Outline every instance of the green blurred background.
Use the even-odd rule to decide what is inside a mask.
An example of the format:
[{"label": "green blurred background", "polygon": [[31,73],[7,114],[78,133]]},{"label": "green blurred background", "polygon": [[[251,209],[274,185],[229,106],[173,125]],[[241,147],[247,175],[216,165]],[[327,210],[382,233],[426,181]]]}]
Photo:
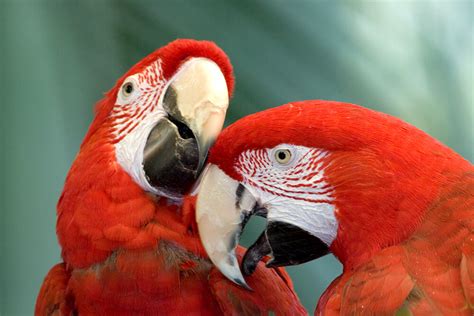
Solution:
[{"label": "green blurred background", "polygon": [[[92,106],[130,66],[158,47],[180,37],[213,40],[227,52],[233,62],[237,83],[227,122],[231,122],[249,113],[295,100],[310,99],[331,99],[356,103],[397,116],[419,127],[456,150],[469,160],[473,161],[473,1],[334,2],[324,1],[192,1],[2,1],[0,10],[1,36],[0,76],[1,134],[0,291],[0,315],[32,315],[37,292],[48,269],[61,259],[55,233],[55,206],[66,174],[92,118]],[[289,268],[302,301],[312,314],[320,293],[342,269],[333,257],[328,256],[318,261]],[[253,222],[253,232],[246,234],[244,243],[249,243],[262,223]]]}]

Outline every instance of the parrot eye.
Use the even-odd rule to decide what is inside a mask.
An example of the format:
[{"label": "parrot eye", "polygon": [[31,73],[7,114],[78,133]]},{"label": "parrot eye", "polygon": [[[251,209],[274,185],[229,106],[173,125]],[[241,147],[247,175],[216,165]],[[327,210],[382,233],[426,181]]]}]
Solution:
[{"label": "parrot eye", "polygon": [[132,100],[139,96],[140,88],[140,86],[137,79],[137,75],[133,75],[125,79],[117,94],[117,105],[122,105],[129,104]]},{"label": "parrot eye", "polygon": [[133,93],[134,89],[134,87],[133,82],[126,82],[122,87],[122,89],[123,95],[127,97]]},{"label": "parrot eye", "polygon": [[275,160],[280,164],[285,165],[289,163],[292,157],[292,154],[290,150],[288,149],[278,149],[277,151],[276,149],[274,156],[275,156]]}]

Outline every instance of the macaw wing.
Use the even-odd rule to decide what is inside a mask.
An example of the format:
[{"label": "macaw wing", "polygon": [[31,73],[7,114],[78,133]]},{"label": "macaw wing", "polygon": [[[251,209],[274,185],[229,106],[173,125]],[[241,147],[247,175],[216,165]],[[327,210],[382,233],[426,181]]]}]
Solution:
[{"label": "macaw wing", "polygon": [[442,190],[425,215],[423,224],[411,238],[405,243],[406,259],[405,267],[416,282],[416,286],[412,296],[410,310],[414,313],[473,315],[474,277],[474,172],[468,171]]},{"label": "macaw wing", "polygon": [[459,219],[469,232],[468,236],[464,240],[461,249],[462,254],[460,271],[461,273],[461,280],[466,299],[469,307],[474,312],[474,174],[472,174],[466,175],[467,181],[464,182],[465,186],[460,190],[462,194],[466,194],[471,197],[466,201],[457,215]]},{"label": "macaw wing", "polygon": [[462,248],[462,255],[460,273],[461,271],[461,280],[463,288],[467,301],[468,305],[471,310],[474,310],[474,234],[471,234],[469,238],[465,242]]},{"label": "macaw wing", "polygon": [[409,296],[414,286],[414,282],[405,269],[402,262],[403,250],[399,247],[393,247],[384,251],[379,255],[347,277],[341,277],[326,291],[318,305],[317,313],[320,312],[325,315],[333,315],[337,314],[346,315],[393,315],[400,307]]},{"label": "macaw wing", "polygon": [[323,295],[318,305],[316,314],[332,315],[336,314],[367,315],[401,314],[428,315],[447,314],[472,315],[474,298],[474,173],[467,173],[449,187],[445,188],[431,206],[425,215],[423,224],[410,239],[399,245],[386,248],[371,259],[351,273],[346,273],[332,283]]},{"label": "macaw wing", "polygon": [[[453,275],[444,275],[444,270],[438,270],[437,265],[430,264],[424,259],[418,263],[419,267],[411,267],[407,270],[408,259],[406,249],[401,246],[394,246],[383,250],[369,261],[351,273],[342,276],[333,283],[323,295],[318,304],[316,315],[430,315],[441,314],[437,301],[432,300],[432,293],[427,296],[427,290],[433,289],[424,281],[433,280],[442,280]],[[413,275],[416,269],[422,272],[430,278],[417,280]],[[450,288],[446,289],[442,288],[437,297],[450,291]]]},{"label": "macaw wing", "polygon": [[60,263],[51,268],[44,280],[37,299],[35,309],[35,315],[69,315],[71,312],[70,306],[68,306],[67,295],[67,285],[71,274],[66,269],[64,263]]},{"label": "macaw wing", "polygon": [[[272,315],[307,315],[306,311],[299,301],[289,277],[283,269],[279,269],[266,268],[264,263],[261,261],[252,276],[246,277],[246,281],[253,290],[252,292],[231,282],[214,267],[210,274],[210,280],[211,289],[218,303],[221,310],[224,315]],[[244,249],[240,247],[237,250],[240,261],[244,253]]]}]

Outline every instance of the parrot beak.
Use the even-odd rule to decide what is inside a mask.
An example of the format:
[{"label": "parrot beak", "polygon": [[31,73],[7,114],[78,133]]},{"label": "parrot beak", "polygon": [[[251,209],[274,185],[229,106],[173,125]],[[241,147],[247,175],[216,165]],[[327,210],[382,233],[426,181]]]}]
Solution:
[{"label": "parrot beak", "polygon": [[190,190],[199,176],[206,161],[208,150],[222,129],[229,102],[228,88],[225,78],[219,67],[213,62],[205,58],[192,58],[183,65],[170,81],[161,101],[162,105],[168,116],[159,120],[155,127],[151,130],[145,146],[143,167],[149,183],[164,195],[173,198],[179,198]]},{"label": "parrot beak", "polygon": [[[207,254],[216,267],[229,279],[239,285],[249,288],[243,276],[242,271],[246,275],[252,274],[260,261],[266,256],[270,256],[270,260],[266,262],[266,267],[275,267],[299,264],[321,257],[329,252],[328,246],[318,238],[312,235],[303,229],[294,225],[280,221],[271,219],[271,213],[277,210],[267,209],[261,205],[256,194],[252,194],[244,185],[228,176],[216,165],[209,164],[202,178],[196,208],[196,217],[200,237]],[[247,251],[242,261],[241,270],[236,257],[236,249],[243,229],[252,215],[267,217],[267,227],[257,240]]]}]

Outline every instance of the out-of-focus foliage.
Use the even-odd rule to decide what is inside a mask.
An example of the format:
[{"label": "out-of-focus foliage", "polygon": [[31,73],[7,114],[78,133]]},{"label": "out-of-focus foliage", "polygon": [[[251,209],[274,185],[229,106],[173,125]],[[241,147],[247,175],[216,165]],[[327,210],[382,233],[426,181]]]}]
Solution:
[{"label": "out-of-focus foliage", "polygon": [[[224,1],[220,0],[118,1],[2,1],[0,10],[1,30],[1,146],[0,273],[0,315],[31,315],[38,289],[48,269],[61,259],[55,233],[55,206],[66,174],[91,119],[93,105],[130,66],[155,49],[178,37],[214,40],[228,53],[234,65],[237,84],[228,119],[229,123],[249,113],[295,100],[310,99],[332,99],[356,103],[395,115],[414,124],[450,146],[468,159],[473,160],[473,1],[338,2],[322,1]],[[289,269],[300,297],[311,314],[320,294],[341,269],[334,257],[327,258]],[[244,237],[247,244],[258,235],[259,222],[253,224],[254,231]]]}]

